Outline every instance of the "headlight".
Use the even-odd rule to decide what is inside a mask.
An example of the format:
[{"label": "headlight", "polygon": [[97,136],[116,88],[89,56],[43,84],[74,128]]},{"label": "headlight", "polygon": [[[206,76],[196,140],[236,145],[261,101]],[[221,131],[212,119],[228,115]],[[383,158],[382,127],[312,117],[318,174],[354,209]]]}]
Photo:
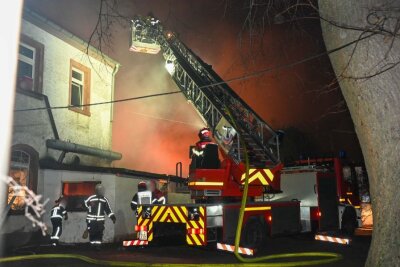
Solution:
[{"label": "headlight", "polygon": [[143,206],[142,218],[147,219],[149,219],[151,216],[152,207],[148,206]]},{"label": "headlight", "polygon": [[188,216],[189,220],[198,221],[199,221],[200,217],[198,210],[198,208],[192,207],[190,208],[188,208]]}]

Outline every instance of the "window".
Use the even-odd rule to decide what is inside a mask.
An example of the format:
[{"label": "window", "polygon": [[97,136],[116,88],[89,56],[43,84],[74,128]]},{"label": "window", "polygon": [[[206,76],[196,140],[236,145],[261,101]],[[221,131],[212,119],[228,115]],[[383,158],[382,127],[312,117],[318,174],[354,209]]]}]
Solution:
[{"label": "window", "polygon": [[34,81],[34,77],[35,57],[36,50],[35,48],[23,43],[22,42],[19,46],[18,65],[18,77],[26,77],[30,78]]},{"label": "window", "polygon": [[84,200],[95,193],[95,186],[101,182],[64,182],[62,185],[62,194],[67,201],[67,205],[66,207],[67,211],[86,211],[86,207],[84,205]]},{"label": "window", "polygon": [[[9,176],[13,178],[18,184],[22,186],[26,186],[35,193],[37,190],[37,184],[39,161],[39,155],[37,151],[29,145],[21,144],[17,144],[12,147],[10,164],[9,171]],[[23,214],[25,207],[25,190],[15,190],[15,188],[9,187],[6,197],[9,210],[10,214]]]},{"label": "window", "polygon": [[21,35],[21,41],[19,47],[18,61],[17,80],[17,88],[31,91],[40,92],[42,91],[42,84],[43,62],[43,55],[44,47],[43,45],[24,35]]},{"label": "window", "polygon": [[71,110],[90,116],[90,111],[89,106],[82,106],[90,103],[90,69],[83,65],[71,59],[70,76],[70,82],[69,91],[70,95],[69,98],[69,102],[70,110]]},{"label": "window", "polygon": [[[30,155],[24,151],[18,150],[12,151],[11,163],[9,175],[21,186],[29,186],[29,179]],[[8,189],[8,195],[7,204],[10,205],[10,210],[17,211],[24,210],[25,206],[25,190],[16,190],[9,186]]]}]

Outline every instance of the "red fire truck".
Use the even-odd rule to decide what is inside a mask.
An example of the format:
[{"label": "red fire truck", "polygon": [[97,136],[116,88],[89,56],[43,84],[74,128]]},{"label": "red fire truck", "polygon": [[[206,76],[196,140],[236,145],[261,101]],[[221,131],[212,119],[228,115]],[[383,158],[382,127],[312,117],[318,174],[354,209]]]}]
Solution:
[{"label": "red fire truck", "polygon": [[[279,159],[279,146],[283,132],[275,131],[222,80],[214,71],[211,66],[205,63],[179,40],[173,32],[165,30],[157,19],[137,16],[132,21],[130,51],[154,54],[161,50],[166,61],[165,66],[175,83],[212,131],[216,144],[207,145],[201,158],[191,155],[192,159],[189,177],[187,181],[193,203],[184,205],[180,204],[152,205],[143,202],[138,209],[137,225],[135,229],[138,234],[137,239],[124,241],[123,246],[145,246],[165,233],[165,225],[172,224],[174,229],[181,229],[185,236],[186,244],[194,246],[205,246],[209,244],[216,244],[217,248],[232,251],[237,227],[239,211],[246,176],[245,153],[247,153],[249,166],[249,178],[248,205],[246,206],[239,252],[251,255],[254,249],[261,245],[269,235],[286,235],[312,229],[309,225],[319,222],[319,228],[330,227],[339,229],[342,224],[328,222],[339,213],[333,210],[333,202],[337,203],[338,198],[342,199],[342,186],[338,176],[320,170],[312,174],[313,178],[307,183],[317,194],[316,201],[303,203],[302,194],[296,194],[296,182],[299,188],[305,179],[290,177],[296,170],[284,167]],[[309,218],[307,223],[305,218],[307,204]],[[261,200],[262,196],[269,196],[268,200]],[[218,159],[221,152],[223,160]],[[346,207],[342,214],[347,214]],[[333,190],[337,187],[339,191]]]}]

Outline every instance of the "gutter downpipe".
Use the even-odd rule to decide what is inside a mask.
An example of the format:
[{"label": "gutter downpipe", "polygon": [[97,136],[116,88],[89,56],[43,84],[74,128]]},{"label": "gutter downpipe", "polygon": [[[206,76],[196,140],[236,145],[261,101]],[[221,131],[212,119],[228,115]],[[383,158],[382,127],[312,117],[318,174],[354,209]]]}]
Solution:
[{"label": "gutter downpipe", "polygon": [[[117,63],[114,68],[113,71],[112,75],[111,94],[111,101],[114,101],[115,91],[115,76],[119,70],[119,69],[121,65]],[[110,147],[112,148],[113,127],[114,103],[111,103],[110,112],[110,118],[109,141]]]},{"label": "gutter downpipe", "polygon": [[122,154],[117,152],[87,146],[65,141],[53,139],[47,139],[46,142],[46,146],[49,148],[66,152],[69,152],[93,156],[106,159],[111,161],[115,160],[119,160],[122,158]]}]

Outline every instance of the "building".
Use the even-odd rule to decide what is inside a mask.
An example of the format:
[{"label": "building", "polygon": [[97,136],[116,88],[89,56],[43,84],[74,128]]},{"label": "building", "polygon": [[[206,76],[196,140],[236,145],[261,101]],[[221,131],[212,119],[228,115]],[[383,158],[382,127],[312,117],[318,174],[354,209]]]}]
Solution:
[{"label": "building", "polygon": [[[28,186],[32,190],[50,201],[45,209],[50,210],[55,200],[62,194],[68,199],[69,220],[65,222],[64,233],[60,242],[88,242],[81,237],[86,227],[86,211],[83,205],[83,199],[94,193],[95,184],[101,183],[106,187],[106,194],[117,217],[117,223],[106,222],[105,242],[114,242],[133,233],[135,222],[130,206],[131,198],[137,190],[137,183],[143,179],[157,179],[161,181],[172,180],[167,176],[113,168],[113,161],[121,159],[122,155],[111,150],[113,109],[113,104],[91,105],[87,104],[113,101],[115,76],[118,71],[119,63],[99,51],[71,33],[29,9],[25,9],[23,16],[19,51],[16,95],[10,169],[10,174],[19,184]],[[15,192],[10,188],[8,192],[8,214],[1,232],[7,236],[21,235],[21,238],[15,239],[20,244],[28,242],[34,232],[38,231],[24,216],[24,192]],[[43,218],[50,226],[49,214],[45,214]]]}]

